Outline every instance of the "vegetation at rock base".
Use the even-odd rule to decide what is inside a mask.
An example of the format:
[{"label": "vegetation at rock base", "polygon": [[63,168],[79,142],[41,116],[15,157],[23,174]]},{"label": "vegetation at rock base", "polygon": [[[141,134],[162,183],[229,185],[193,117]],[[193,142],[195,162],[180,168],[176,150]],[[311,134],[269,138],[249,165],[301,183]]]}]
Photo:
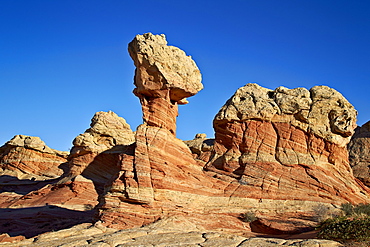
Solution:
[{"label": "vegetation at rock base", "polygon": [[355,206],[350,204],[341,204],[342,215],[327,219],[321,222],[317,228],[318,232],[318,237],[324,239],[328,239],[338,241],[349,244],[348,246],[355,246],[350,244],[355,242],[356,242],[356,246],[361,246],[370,243],[370,204],[360,204]]},{"label": "vegetation at rock base", "polygon": [[248,211],[250,212],[247,212],[241,215],[241,217],[240,217],[242,221],[247,222],[252,222],[258,219],[256,218],[258,217],[256,217],[254,212]]}]

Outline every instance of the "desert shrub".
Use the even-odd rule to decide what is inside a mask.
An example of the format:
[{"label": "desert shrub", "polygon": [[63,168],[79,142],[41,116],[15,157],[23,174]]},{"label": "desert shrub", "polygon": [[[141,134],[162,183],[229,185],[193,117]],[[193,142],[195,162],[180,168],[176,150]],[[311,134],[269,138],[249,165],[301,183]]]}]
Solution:
[{"label": "desert shrub", "polygon": [[256,217],[254,212],[248,211],[250,212],[247,212],[241,215],[241,219],[245,222],[252,222],[258,219],[256,218],[258,217]]},{"label": "desert shrub", "polygon": [[342,204],[341,207],[341,209],[345,216],[351,216],[353,214],[353,210],[354,206],[352,204],[348,203],[344,204]]},{"label": "desert shrub", "polygon": [[353,215],[357,216],[364,215],[370,216],[370,204],[359,204],[355,206],[353,206],[353,210],[352,217]]},{"label": "desert shrub", "polygon": [[328,219],[322,222],[319,227],[319,231],[318,236],[319,238],[328,239],[339,241],[349,241],[347,240],[365,241],[370,240],[370,217],[362,218],[353,218],[340,217],[332,219]]},{"label": "desert shrub", "polygon": [[353,241],[370,241],[370,204],[360,204],[355,206],[351,204],[341,204],[342,215],[327,219],[321,222],[317,228],[319,230],[318,235],[319,238],[328,239],[345,242],[350,240]]}]

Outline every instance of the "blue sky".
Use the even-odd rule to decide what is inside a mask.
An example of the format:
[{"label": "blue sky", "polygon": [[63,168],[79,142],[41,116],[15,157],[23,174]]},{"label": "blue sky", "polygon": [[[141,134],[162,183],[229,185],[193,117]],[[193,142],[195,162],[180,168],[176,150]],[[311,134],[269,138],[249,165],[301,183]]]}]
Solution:
[{"label": "blue sky", "polygon": [[250,82],[256,82],[262,86],[273,89],[279,86],[311,88],[316,85],[327,85],[341,92],[358,110],[358,124],[362,125],[370,119],[369,101],[370,89],[370,1],[312,0],[308,1],[270,0],[259,1],[251,0],[208,1],[122,0],[0,0],[0,78],[1,84],[0,97],[2,101],[0,125],[0,146],[17,134],[38,136],[54,149],[67,150],[72,146],[73,139],[89,127],[90,121],[95,112],[112,110],[126,119],[134,131],[142,122],[140,101],[132,94],[134,67],[127,51],[127,44],[138,34],[149,32],[166,35],[169,44],[177,46],[193,57],[202,73],[204,88],[200,93],[189,99],[190,104],[179,107],[178,128],[177,137],[184,140],[192,139],[196,133],[206,133],[209,137],[213,136],[212,120],[216,113],[238,88]]}]

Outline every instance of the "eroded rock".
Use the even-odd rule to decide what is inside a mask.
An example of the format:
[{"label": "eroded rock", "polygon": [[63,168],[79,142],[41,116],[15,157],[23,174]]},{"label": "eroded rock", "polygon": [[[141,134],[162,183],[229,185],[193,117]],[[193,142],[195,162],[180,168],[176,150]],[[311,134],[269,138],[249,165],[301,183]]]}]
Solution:
[{"label": "eroded rock", "polygon": [[368,202],[369,190],[356,182],[348,161],[348,152],[346,147],[354,131],[357,113],[353,106],[338,92],[326,86],[315,86],[309,91],[303,88],[291,89],[280,87],[274,90],[267,89],[255,84],[248,84],[237,91],[221,109],[214,119],[215,138],[214,151],[209,154],[211,158],[206,165],[206,169],[235,178],[242,184],[246,186],[245,190],[255,191],[246,197],[281,199],[307,200],[337,203],[342,202]]},{"label": "eroded rock", "polygon": [[77,136],[73,142],[74,145],[68,158],[68,163],[70,170],[62,181],[64,182],[79,175],[83,176],[94,181],[95,186],[99,193],[102,193],[104,185],[118,170],[118,166],[117,166],[119,154],[125,152],[131,144],[135,142],[134,133],[124,119],[113,112],[109,111],[110,112],[97,112],[92,119],[90,127],[84,133]]},{"label": "eroded rock", "polygon": [[360,180],[365,184],[370,187],[370,128],[370,122],[366,122],[363,126],[356,128],[355,133],[352,138],[348,145],[349,155],[349,161],[354,173],[354,176]]},{"label": "eroded rock", "polygon": [[[132,154],[126,153],[121,154],[119,160],[120,167],[100,201],[99,218],[105,226],[120,228],[132,228],[148,224],[166,216],[186,214],[198,226],[208,230],[221,230],[234,232],[250,231],[249,224],[241,221],[238,216],[253,208],[262,214],[277,214],[292,213],[298,215],[304,212],[312,212],[321,204],[331,208],[343,202],[359,203],[368,201],[369,190],[356,182],[349,167],[346,146],[353,131],[356,111],[340,93],[327,87],[314,87],[310,91],[302,88],[292,89],[281,87],[275,90],[266,89],[254,84],[250,84],[238,90],[215,117],[214,126],[216,132],[215,141],[209,140],[203,135],[197,135],[194,140],[186,142],[188,146],[175,137],[177,106],[182,99],[195,93],[193,83],[192,74],[188,80],[180,79],[178,84],[167,83],[166,74],[160,71],[164,68],[173,69],[172,62],[166,61],[169,66],[159,65],[165,63],[158,58],[179,59],[168,55],[168,48],[163,36],[146,35],[138,36],[129,44],[129,52],[136,66],[135,84],[137,88],[133,91],[139,97],[142,105],[144,123],[138,127],[135,136],[136,143]],[[180,93],[173,96],[173,89]]]},{"label": "eroded rock", "polygon": [[40,181],[48,179],[56,178],[63,174],[63,170],[60,166],[67,161],[68,152],[57,151],[48,147],[39,137],[35,137],[22,135],[17,135],[0,148],[0,174],[3,176],[7,175],[18,179]]}]

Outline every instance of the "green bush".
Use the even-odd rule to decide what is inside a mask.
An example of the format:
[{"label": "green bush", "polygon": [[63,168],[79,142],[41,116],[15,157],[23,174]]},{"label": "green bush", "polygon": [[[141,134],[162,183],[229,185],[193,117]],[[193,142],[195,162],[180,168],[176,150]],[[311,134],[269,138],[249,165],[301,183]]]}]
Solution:
[{"label": "green bush", "polygon": [[345,241],[349,240],[364,241],[370,240],[370,217],[364,218],[357,218],[353,219],[342,217],[338,217],[338,218],[326,220],[320,224],[318,236],[319,238],[328,239],[339,241]]},{"label": "green bush", "polygon": [[318,235],[319,238],[334,240],[339,241],[370,241],[370,204],[361,204],[354,206],[350,204],[341,204],[341,209],[344,215],[324,220],[326,221],[321,222],[317,229],[319,230]]}]

